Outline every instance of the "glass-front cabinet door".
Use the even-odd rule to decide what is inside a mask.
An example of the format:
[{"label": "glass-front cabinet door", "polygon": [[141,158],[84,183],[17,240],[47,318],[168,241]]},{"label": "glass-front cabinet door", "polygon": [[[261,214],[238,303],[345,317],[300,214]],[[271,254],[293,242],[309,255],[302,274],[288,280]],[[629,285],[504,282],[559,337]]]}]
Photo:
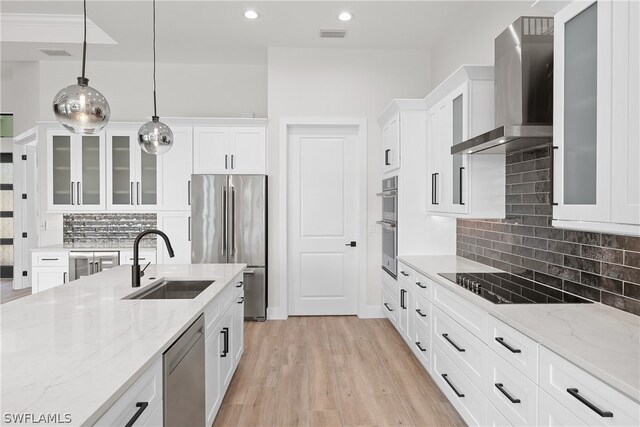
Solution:
[{"label": "glass-front cabinet door", "polygon": [[157,157],[143,152],[137,142],[137,131],[132,129],[124,131],[112,131],[107,134],[107,151],[108,155],[107,168],[107,189],[108,197],[107,204],[110,209],[123,211],[134,210],[143,210],[157,206],[157,187],[158,177]]},{"label": "glass-front cabinet door", "polygon": [[48,210],[51,212],[88,211],[104,210],[105,178],[104,172],[105,168],[104,135],[75,135],[63,130],[56,129],[47,131],[47,166],[48,170],[47,193]]},{"label": "glass-front cabinet door", "polygon": [[[450,160],[447,164],[451,166],[450,183],[449,187],[452,212],[468,212],[467,201],[468,186],[466,181],[467,177],[467,155],[451,155],[450,146],[445,154],[449,156]],[[451,121],[451,146],[458,144],[467,139],[468,129],[467,124],[467,109],[465,104],[467,101],[467,85],[465,84],[456,91],[452,100]]]}]

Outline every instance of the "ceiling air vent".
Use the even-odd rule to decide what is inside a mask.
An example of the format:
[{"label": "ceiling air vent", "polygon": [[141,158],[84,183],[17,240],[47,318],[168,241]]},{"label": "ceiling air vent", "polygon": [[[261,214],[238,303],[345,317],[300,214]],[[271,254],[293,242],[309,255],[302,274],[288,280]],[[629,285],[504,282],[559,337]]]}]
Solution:
[{"label": "ceiling air vent", "polygon": [[60,57],[65,56],[71,56],[71,54],[64,50],[60,49],[40,49],[41,52],[48,56]]},{"label": "ceiling air vent", "polygon": [[345,38],[346,36],[347,30],[341,29],[321,29],[320,32],[320,38],[332,38],[336,39],[341,38]]}]

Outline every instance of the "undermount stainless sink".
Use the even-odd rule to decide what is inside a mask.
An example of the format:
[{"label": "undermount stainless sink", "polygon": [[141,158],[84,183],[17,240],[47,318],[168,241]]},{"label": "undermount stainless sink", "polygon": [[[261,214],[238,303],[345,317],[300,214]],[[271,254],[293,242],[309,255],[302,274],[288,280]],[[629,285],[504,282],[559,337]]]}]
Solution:
[{"label": "undermount stainless sink", "polygon": [[187,280],[163,279],[158,283],[142,290],[138,291],[123,298],[124,299],[194,299],[215,281],[211,280]]}]

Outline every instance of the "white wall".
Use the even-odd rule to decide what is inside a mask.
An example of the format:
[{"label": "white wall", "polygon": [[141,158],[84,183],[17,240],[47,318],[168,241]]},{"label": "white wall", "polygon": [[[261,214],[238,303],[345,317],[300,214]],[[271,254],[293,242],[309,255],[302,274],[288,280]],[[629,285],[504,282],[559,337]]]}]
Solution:
[{"label": "white wall", "polygon": [[[368,126],[368,153],[367,226],[381,218],[381,201],[374,195],[381,189],[381,131],[377,123],[378,117],[393,98],[422,98],[428,93],[430,86],[430,67],[429,52],[420,50],[301,49],[287,48],[268,48],[268,107],[269,127],[268,140],[270,209],[269,230],[269,306],[277,311],[280,306],[280,278],[279,263],[281,222],[279,204],[279,123],[280,117],[337,117],[366,118]],[[381,251],[381,239],[379,231],[368,234],[367,257],[367,305],[372,306],[381,306],[381,281],[380,277]]]},{"label": "white wall", "polygon": [[[161,117],[239,117],[241,113],[249,112],[254,113],[256,117],[266,117],[267,105],[267,86],[266,65],[226,65],[159,63],[157,67],[157,80],[158,112]],[[152,81],[152,64],[139,62],[87,62],[86,74],[90,84],[105,95],[110,104],[112,115],[111,120],[118,121],[145,120],[153,114]],[[40,120],[54,120],[51,103],[55,95],[62,87],[75,83],[80,71],[80,63],[76,61],[42,61],[40,65],[40,95],[38,116]]]},{"label": "white wall", "polygon": [[472,14],[460,14],[459,19],[454,28],[446,32],[431,48],[431,87],[435,88],[459,67],[464,64],[485,65],[494,65],[494,39],[520,16],[548,16],[553,15],[541,7],[531,8],[531,1],[502,1],[498,2],[483,2],[482,7]]},{"label": "white wall", "polygon": [[14,135],[18,135],[34,126],[35,122],[38,118],[39,80],[39,62],[22,62],[2,61],[0,72],[1,77],[0,96],[0,110],[3,112],[14,112]]}]

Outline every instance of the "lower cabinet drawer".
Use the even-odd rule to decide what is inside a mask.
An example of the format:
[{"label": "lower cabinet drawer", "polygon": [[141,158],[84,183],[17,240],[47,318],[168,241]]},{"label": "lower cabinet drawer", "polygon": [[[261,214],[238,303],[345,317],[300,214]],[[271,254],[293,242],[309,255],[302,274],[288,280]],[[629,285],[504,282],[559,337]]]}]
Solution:
[{"label": "lower cabinet drawer", "polygon": [[467,330],[438,308],[434,306],[432,309],[432,338],[435,343],[439,344],[441,349],[455,362],[457,367],[479,387],[484,387],[484,378],[487,354],[488,350],[486,345]]},{"label": "lower cabinet drawer", "polygon": [[487,402],[487,406],[486,425],[490,427],[510,427],[512,426],[504,415],[498,410],[489,402]]},{"label": "lower cabinet drawer", "polygon": [[455,365],[445,354],[440,348],[438,344],[434,344],[432,348],[433,365],[432,372],[432,376],[440,388],[468,425],[484,426],[486,422],[486,407],[487,401],[484,395]]},{"label": "lower cabinet drawer", "polygon": [[640,426],[640,404],[620,393],[563,358],[542,346],[540,346],[540,373],[539,386],[553,398],[588,425],[627,426]]},{"label": "lower cabinet drawer", "polygon": [[431,321],[431,304],[424,296],[420,295],[414,295],[414,311],[413,315],[415,320],[415,325],[422,328],[427,331],[430,331],[431,327],[430,323]]},{"label": "lower cabinet drawer", "polygon": [[160,357],[148,370],[144,372],[140,378],[116,401],[94,425],[99,426],[118,426],[125,425],[139,413],[140,414],[133,425],[137,426],[141,426],[145,425],[150,417],[155,411],[157,405],[162,405],[163,384],[162,383],[162,358]]},{"label": "lower cabinet drawer", "polygon": [[431,358],[431,343],[430,339],[429,332],[423,328],[417,325],[416,324],[412,331],[412,334],[414,339],[411,345],[414,353],[427,372],[431,373],[431,368],[430,364]]},{"label": "lower cabinet drawer", "polygon": [[432,299],[433,305],[439,308],[478,338],[483,341],[487,341],[488,321],[489,314],[482,309],[441,285],[431,281],[432,289]]},{"label": "lower cabinet drawer", "polygon": [[489,348],[502,357],[509,363],[529,378],[533,382],[537,383],[538,379],[538,358],[539,346],[536,342],[492,316],[489,316],[489,329],[488,344]]},{"label": "lower cabinet drawer", "polygon": [[391,295],[396,301],[397,306],[399,291],[399,285],[398,281],[392,278],[389,274],[382,270],[382,277],[383,289]]},{"label": "lower cabinet drawer", "polygon": [[32,267],[43,267],[47,266],[54,267],[69,267],[69,256],[68,251],[50,252],[46,252],[38,251],[32,253]]},{"label": "lower cabinet drawer", "polygon": [[513,425],[519,425],[533,426],[538,425],[537,420],[538,403],[537,399],[538,389],[537,385],[495,353],[489,350],[488,364],[489,364],[487,377],[488,381],[485,387],[486,394],[489,400],[507,419]]},{"label": "lower cabinet drawer", "polygon": [[539,392],[538,419],[539,425],[552,427],[561,426],[571,427],[578,426],[585,426],[587,425],[578,417],[558,402],[544,391],[540,389]]},{"label": "lower cabinet drawer", "polygon": [[382,300],[383,304],[383,310],[386,316],[391,322],[395,326],[397,327],[398,321],[398,305],[394,298],[385,290],[383,290],[383,296]]}]

